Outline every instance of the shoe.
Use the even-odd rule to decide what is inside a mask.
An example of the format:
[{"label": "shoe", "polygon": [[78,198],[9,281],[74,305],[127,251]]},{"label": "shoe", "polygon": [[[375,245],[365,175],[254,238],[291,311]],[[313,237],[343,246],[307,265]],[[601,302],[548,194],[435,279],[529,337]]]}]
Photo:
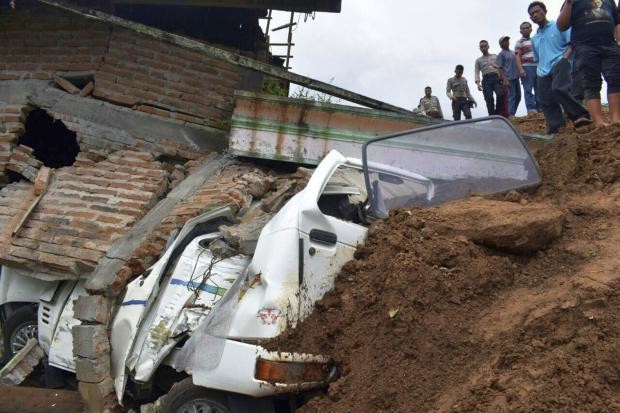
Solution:
[{"label": "shoe", "polygon": [[577,128],[591,124],[592,122],[593,121],[588,118],[584,117],[580,117],[574,121],[573,122],[574,127]]}]

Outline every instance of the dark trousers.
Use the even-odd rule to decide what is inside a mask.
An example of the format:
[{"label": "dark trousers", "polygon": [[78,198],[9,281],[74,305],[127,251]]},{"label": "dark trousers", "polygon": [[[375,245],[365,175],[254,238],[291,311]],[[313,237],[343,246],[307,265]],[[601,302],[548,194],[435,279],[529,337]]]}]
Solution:
[{"label": "dark trousers", "polygon": [[528,113],[532,112],[536,112],[540,110],[539,105],[538,99],[537,74],[536,75],[537,66],[529,66],[524,66],[526,74],[526,78],[522,78],[523,92],[525,102]]},{"label": "dark trousers", "polygon": [[[483,93],[489,116],[490,115],[502,115],[505,103],[504,100],[504,93],[503,86],[497,74],[489,74],[483,76],[482,83]],[[495,103],[494,100],[493,94],[495,94]]]},{"label": "dark trousers", "polygon": [[508,94],[508,112],[510,116],[514,116],[517,112],[518,106],[521,100],[521,91],[519,82],[519,78],[509,81]]},{"label": "dark trousers", "polygon": [[540,97],[539,101],[547,123],[547,133],[555,133],[566,124],[562,111],[563,108],[568,117],[573,121],[579,118],[584,117],[590,118],[588,112],[580,103],[576,101],[571,93],[571,67],[569,62],[565,59],[561,59],[555,66],[551,74],[543,77],[538,76],[538,90]]},{"label": "dark trousers", "polygon": [[600,92],[602,84],[601,79],[602,73],[608,87],[608,94],[620,93],[620,47],[616,43],[611,45],[597,46],[578,45],[574,49],[575,62],[574,60],[575,72],[581,73],[581,85],[585,99],[588,100],[595,99],[600,100]]},{"label": "dark trousers", "polygon": [[470,106],[468,99],[464,97],[457,97],[456,100],[452,101],[453,119],[456,121],[461,120],[461,111],[464,114],[466,119],[470,119],[472,118]]}]

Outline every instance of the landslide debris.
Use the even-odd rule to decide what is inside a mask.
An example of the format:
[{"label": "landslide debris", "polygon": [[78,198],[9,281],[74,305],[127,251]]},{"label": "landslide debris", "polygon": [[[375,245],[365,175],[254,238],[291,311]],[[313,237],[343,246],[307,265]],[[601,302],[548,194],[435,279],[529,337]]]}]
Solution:
[{"label": "landslide debris", "polygon": [[332,355],[343,375],[320,396],[312,399],[298,411],[304,412],[620,412],[620,126],[577,133],[568,129],[536,153],[545,182],[534,191],[514,192],[490,199],[476,197],[454,202],[437,208],[393,211],[388,219],[371,225],[367,242],[344,267],[336,281],[335,289],[321,300],[310,317],[269,344],[272,349]]}]

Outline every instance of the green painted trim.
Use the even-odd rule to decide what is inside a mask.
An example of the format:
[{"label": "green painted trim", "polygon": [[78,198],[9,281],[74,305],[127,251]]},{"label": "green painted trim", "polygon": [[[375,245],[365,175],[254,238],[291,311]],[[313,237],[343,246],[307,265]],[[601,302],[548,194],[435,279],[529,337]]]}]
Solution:
[{"label": "green painted trim", "polygon": [[352,141],[364,142],[380,135],[376,134],[366,134],[338,129],[332,129],[303,126],[298,126],[294,124],[271,121],[258,120],[251,118],[240,117],[233,115],[231,125],[231,136],[234,128],[247,129],[257,131],[277,133],[282,133],[299,137],[308,137],[327,140]]},{"label": "green painted trim", "polygon": [[417,123],[424,125],[433,125],[441,122],[434,121],[424,117],[412,114],[410,115],[382,110],[365,108],[346,105],[318,102],[310,100],[290,98],[268,94],[257,93],[237,90],[234,97],[248,101],[274,103],[289,106],[298,106],[306,109],[310,108],[322,112],[334,113],[334,112],[358,115],[362,115],[366,117],[391,119],[400,120]]},{"label": "green painted trim", "polygon": [[[422,126],[427,126],[437,124],[442,122],[415,115],[404,115],[400,113],[386,111],[338,104],[324,103],[301,99],[296,99],[272,95],[237,90],[234,95],[238,98],[241,98],[248,101],[273,103],[308,108],[322,112],[334,113],[335,112],[357,115],[362,115],[369,118],[396,120],[420,124]],[[521,133],[521,136],[526,140],[531,141],[548,142],[554,139],[553,135]],[[250,118],[233,115],[233,127],[235,119],[252,119]],[[365,135],[368,136],[381,136],[379,135]],[[284,124],[275,121],[273,123]]]}]

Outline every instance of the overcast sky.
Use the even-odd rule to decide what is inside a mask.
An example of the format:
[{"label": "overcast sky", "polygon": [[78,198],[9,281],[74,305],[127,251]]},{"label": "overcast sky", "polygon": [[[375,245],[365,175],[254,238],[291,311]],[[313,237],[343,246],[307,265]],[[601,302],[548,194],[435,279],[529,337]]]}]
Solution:
[{"label": "overcast sky", "polygon": [[[452,119],[450,105],[445,93],[446,80],[453,75],[455,64],[462,64],[472,93],[479,105],[473,112],[474,117],[487,115],[482,92],[477,91],[474,81],[474,60],[481,55],[477,44],[482,38],[489,41],[492,54],[501,51],[498,42],[501,35],[511,36],[511,49],[520,37],[519,24],[528,20],[527,7],[530,1],[516,0],[505,1],[491,0],[444,1],[388,0],[342,0],[342,13],[316,13],[315,19],[304,22],[303,15],[296,15],[296,19],[301,18],[293,35],[294,46],[293,50],[292,71],[304,75],[336,85],[370,97],[409,109],[416,107],[427,84],[433,88],[433,94],[439,97],[446,118]],[[546,2],[549,20],[556,20],[563,0],[551,0]],[[276,26],[291,17],[279,15]],[[525,106],[522,99],[518,114],[525,114]],[[286,29],[272,35],[285,36]]]}]

